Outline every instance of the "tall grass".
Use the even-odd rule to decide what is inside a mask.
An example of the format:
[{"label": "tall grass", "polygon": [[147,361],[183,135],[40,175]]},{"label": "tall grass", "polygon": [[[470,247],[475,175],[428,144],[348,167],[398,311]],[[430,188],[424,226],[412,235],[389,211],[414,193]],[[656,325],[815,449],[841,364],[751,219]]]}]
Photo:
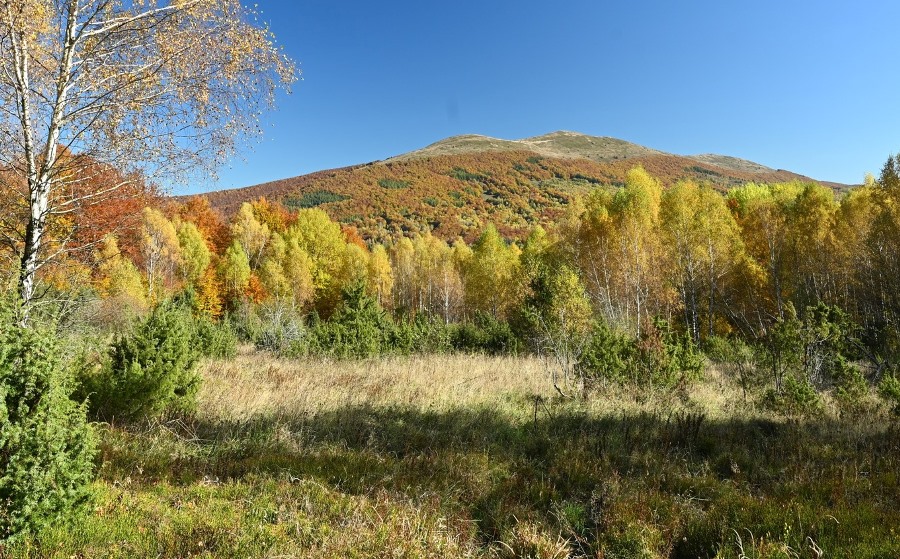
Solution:
[{"label": "tall grass", "polygon": [[[553,393],[540,360],[529,358],[446,355],[378,358],[358,361],[310,359],[290,361],[244,349],[234,361],[208,361],[203,370],[205,382],[202,390],[200,416],[209,420],[240,421],[262,416],[277,416],[326,412],[362,406],[410,406],[438,411],[501,404],[507,400],[531,395],[549,398]],[[517,406],[506,404],[508,411],[514,411]]]},{"label": "tall grass", "polygon": [[702,382],[662,392],[601,385],[583,401],[556,398],[540,359],[469,356],[428,356],[352,362],[286,361],[244,349],[234,361],[206,361],[199,409],[194,417],[130,426],[107,426],[103,438],[103,465],[94,508],[75,528],[53,528],[5,553],[11,557],[547,557],[661,558],[818,557],[878,557],[900,557],[900,482],[900,433],[884,410],[871,406],[853,418],[840,418],[832,406],[813,419],[785,419],[757,407],[734,380],[711,368]]}]

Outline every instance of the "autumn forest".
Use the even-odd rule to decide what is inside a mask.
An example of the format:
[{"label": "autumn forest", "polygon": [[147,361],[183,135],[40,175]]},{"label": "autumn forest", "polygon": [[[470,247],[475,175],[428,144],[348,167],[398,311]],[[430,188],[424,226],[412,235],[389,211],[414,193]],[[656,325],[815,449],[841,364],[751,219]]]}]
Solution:
[{"label": "autumn forest", "polygon": [[[468,133],[384,159],[228,190],[215,190],[215,176],[271,124],[263,118],[299,79],[301,72],[270,30],[286,23],[238,0],[0,0],[0,558],[298,558],[305,557],[695,559],[900,558],[900,154],[855,185],[827,182],[727,155],[676,155],[613,138],[561,131],[512,141]],[[427,83],[432,61],[385,89],[341,82],[405,69],[321,72],[319,53],[305,110],[342,99],[314,140],[316,168],[345,166],[370,116],[378,129],[378,149],[402,145],[403,115],[375,108],[400,101],[421,127],[443,103],[406,90]],[[593,96],[620,94],[618,83],[582,87],[589,59],[614,65],[623,53],[553,56],[554,64],[577,60],[579,81],[546,89],[532,79],[514,95],[493,95],[486,119],[521,95],[566,93],[565,101],[531,100],[529,117],[587,95],[580,119],[648,118],[679,146],[692,145],[687,128],[646,109],[663,105],[655,89],[628,84],[627,95],[605,105]],[[371,7],[271,1],[267,8],[341,20],[325,52],[374,38],[378,45],[345,59],[387,54],[419,24],[394,35],[351,31]],[[707,101],[735,118],[744,114],[734,90]],[[438,120],[456,131],[464,115],[453,97]],[[742,139],[787,160],[774,133],[754,139]],[[281,145],[302,138],[286,118]],[[828,91],[804,90],[796,111]],[[652,89],[654,100],[637,109],[630,105]],[[256,165],[252,180],[280,175]],[[484,91],[456,75],[468,95]],[[453,55],[469,47],[454,34]],[[511,70],[497,87],[519,83]],[[324,146],[340,137],[340,155]]]}]

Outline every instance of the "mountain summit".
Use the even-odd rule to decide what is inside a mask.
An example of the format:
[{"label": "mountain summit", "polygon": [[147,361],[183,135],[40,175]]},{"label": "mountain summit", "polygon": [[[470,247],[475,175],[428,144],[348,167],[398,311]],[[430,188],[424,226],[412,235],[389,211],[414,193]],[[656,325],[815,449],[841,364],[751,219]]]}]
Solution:
[{"label": "mountain summit", "polygon": [[451,137],[432,144],[422,149],[389,159],[389,161],[398,161],[426,157],[445,155],[461,155],[489,151],[529,151],[546,157],[567,158],[581,158],[599,162],[606,162],[614,160],[665,154],[659,151],[611,137],[598,137],[567,131],[558,131],[549,134],[518,140],[506,140],[478,135],[464,135]]},{"label": "mountain summit", "polygon": [[[581,158],[599,162],[609,162],[618,160],[652,156],[676,156],[675,154],[667,153],[620,139],[602,136],[598,137],[570,131],[558,131],[547,134],[519,140],[506,140],[475,134],[454,136],[439,141],[421,149],[388,159],[387,161],[398,161],[444,155],[460,155],[488,151],[530,151],[547,157],[568,158]],[[770,173],[776,170],[758,163],[730,156],[714,154],[701,154],[676,157],[684,157],[730,170],[749,173]]]}]

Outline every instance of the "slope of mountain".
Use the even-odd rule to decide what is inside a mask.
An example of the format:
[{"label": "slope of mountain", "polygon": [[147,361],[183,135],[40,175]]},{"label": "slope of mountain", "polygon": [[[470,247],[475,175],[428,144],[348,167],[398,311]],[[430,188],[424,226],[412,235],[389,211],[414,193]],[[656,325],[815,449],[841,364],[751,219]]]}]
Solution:
[{"label": "slope of mountain", "polygon": [[751,161],[734,157],[714,154],[702,154],[698,155],[688,156],[692,159],[728,170],[751,173],[768,173],[776,170],[762,165]]},{"label": "slope of mountain", "polygon": [[574,198],[598,187],[622,185],[628,170],[639,164],[667,185],[682,179],[693,179],[724,189],[749,181],[774,182],[811,179],[791,172],[773,169],[741,159],[718,155],[676,156],[613,138],[587,136],[571,132],[559,132],[515,141],[472,135],[448,138],[419,150],[378,162],[319,172],[244,188],[205,194],[213,207],[231,216],[243,203],[263,196],[292,208],[321,207],[336,220],[357,228],[363,237],[383,241],[403,235],[432,230],[438,236],[450,240],[460,236],[472,241],[487,223],[494,223],[506,237],[519,238],[535,225],[558,221]]}]

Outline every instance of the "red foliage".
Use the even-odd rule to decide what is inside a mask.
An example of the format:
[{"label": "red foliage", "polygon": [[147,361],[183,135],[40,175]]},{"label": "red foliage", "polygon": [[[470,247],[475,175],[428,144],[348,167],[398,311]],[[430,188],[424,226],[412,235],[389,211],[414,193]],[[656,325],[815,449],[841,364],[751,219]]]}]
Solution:
[{"label": "red foliage", "polygon": [[[48,219],[44,243],[48,247],[58,247],[64,242],[69,258],[87,265],[92,262],[92,251],[106,235],[113,234],[119,237],[119,248],[128,256],[137,256],[136,233],[142,209],[147,206],[157,206],[163,202],[155,187],[146,183],[139,174],[126,175],[107,164],[63,150],[59,156],[61,170],[51,194],[50,206],[51,213]],[[27,188],[23,178],[8,169],[0,179],[0,194],[5,202],[0,221],[7,232],[19,229],[19,237],[27,220]]]}]

